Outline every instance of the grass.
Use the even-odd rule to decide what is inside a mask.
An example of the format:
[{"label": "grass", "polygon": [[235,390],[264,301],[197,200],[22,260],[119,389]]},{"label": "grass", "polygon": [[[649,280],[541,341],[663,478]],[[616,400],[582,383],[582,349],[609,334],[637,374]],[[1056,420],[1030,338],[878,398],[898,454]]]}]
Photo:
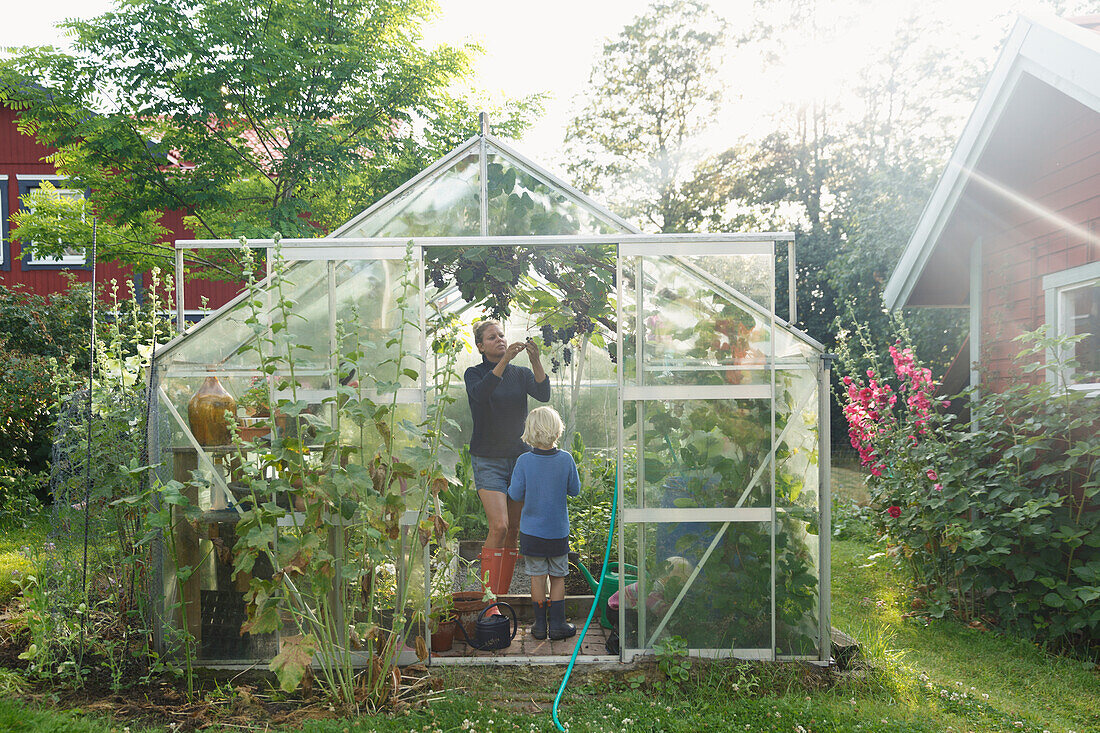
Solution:
[{"label": "grass", "polygon": [[25,525],[15,524],[7,524],[0,526],[0,553],[17,553],[24,548],[36,548],[40,549],[45,542],[50,529],[50,516],[48,510],[43,510],[36,513],[26,521]]},{"label": "grass", "polygon": [[[561,715],[571,731],[679,731],[722,730],[873,733],[967,731],[1100,732],[1100,675],[1094,666],[1049,654],[1025,640],[969,628],[958,622],[906,617],[908,593],[892,562],[876,545],[856,539],[833,541],[833,624],[859,639],[871,666],[829,679],[797,665],[699,665],[688,688],[679,691],[666,685],[657,671],[649,666],[644,683],[630,677],[635,673],[579,671],[564,698]],[[429,707],[401,714],[346,720],[303,720],[285,728],[310,733],[348,733],[352,731],[553,731],[549,711],[563,671],[559,668],[442,669],[446,693]],[[75,733],[121,733],[127,725],[92,716],[89,711],[64,713],[16,701],[19,680],[0,675],[0,730],[31,732],[65,730]],[[858,500],[862,484],[857,471],[846,471],[834,483],[840,493]],[[0,537],[0,552],[43,541],[44,533],[33,528],[19,538]],[[130,733],[166,730],[129,724]],[[241,730],[237,726],[207,730]]]},{"label": "grass", "polygon": [[890,648],[900,651],[897,675],[920,679],[922,674],[941,689],[971,691],[983,702],[1008,717],[1042,730],[1100,730],[1100,677],[1094,664],[1046,653],[1043,649],[1023,639],[997,633],[973,629],[954,621],[904,617],[908,598],[903,584],[899,583],[890,559],[864,543],[833,542],[834,587],[833,600],[834,625],[848,630],[859,639],[888,633]]},{"label": "grass", "polygon": [[0,527],[0,604],[6,604],[18,591],[17,576],[33,571],[33,564],[23,552],[23,548],[41,549],[45,541],[49,528],[48,514],[44,511],[38,513],[24,525],[11,525]]}]

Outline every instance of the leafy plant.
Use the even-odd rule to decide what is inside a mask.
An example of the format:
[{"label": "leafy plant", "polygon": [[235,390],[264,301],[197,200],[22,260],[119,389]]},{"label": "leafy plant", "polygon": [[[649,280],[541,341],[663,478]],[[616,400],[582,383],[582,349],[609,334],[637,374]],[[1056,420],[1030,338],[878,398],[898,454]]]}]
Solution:
[{"label": "leafy plant", "polygon": [[861,504],[852,499],[835,494],[832,498],[831,525],[834,539],[852,539],[864,542],[871,542],[875,539],[875,535],[872,523],[872,512],[869,505]]},{"label": "leafy plant", "polygon": [[24,467],[0,458],[0,526],[8,527],[19,526],[25,528],[32,522],[36,512],[41,509],[41,503],[38,497],[49,479],[47,473],[32,474]]},{"label": "leafy plant", "polygon": [[691,663],[687,656],[687,641],[679,636],[670,635],[663,638],[654,647],[658,668],[664,675],[665,686],[668,692],[680,692],[690,679],[691,669]]},{"label": "leafy plant", "polygon": [[[102,293],[106,305],[92,364],[92,382],[90,392],[85,383],[60,380],[57,389],[84,388],[64,398],[53,436],[54,464],[50,483],[54,499],[51,540],[26,551],[33,566],[20,575],[32,646],[26,652],[30,675],[61,679],[78,686],[92,672],[105,672],[115,687],[121,685],[126,672],[147,670],[149,631],[145,589],[149,546],[139,544],[145,515],[151,505],[137,500],[146,469],[142,462],[145,436],[144,379],[154,337],[169,330],[162,318],[164,287],[153,272],[144,310],[120,301],[117,283],[110,283]],[[26,481],[26,475],[8,471],[7,476]]]},{"label": "leafy plant", "polygon": [[[898,345],[891,349],[896,377],[878,377],[873,371],[845,377],[846,414],[851,424],[851,439],[872,474],[868,479],[876,529],[900,550],[897,556],[923,594],[929,615],[955,614],[965,620],[986,619],[1036,638],[1089,649],[1100,635],[1100,513],[1094,508],[1100,489],[1100,440],[1094,400],[1064,384],[1039,378],[1021,379],[1002,392],[964,393],[970,407],[970,419],[958,426],[942,409],[944,402],[931,396],[929,373],[915,364],[911,350]],[[1017,361],[1022,373],[1039,376],[1047,367],[1060,374],[1067,364],[1042,362],[1041,355],[1071,353],[1064,340],[1042,330],[1019,337],[1022,348]]]},{"label": "leafy plant", "polygon": [[459,457],[455,469],[455,482],[442,490],[440,494],[447,521],[457,528],[457,538],[463,540],[483,540],[487,535],[488,526],[484,511],[474,485],[471,459],[467,445],[463,446],[459,453]]},{"label": "leafy plant", "polygon": [[[337,324],[336,347],[328,359],[336,367],[324,377],[335,393],[316,405],[301,397],[310,348],[291,335],[299,306],[290,296],[293,271],[282,263],[277,249],[275,273],[263,284],[251,279],[246,322],[253,335],[239,350],[274,387],[273,413],[287,415],[287,425],[273,424],[270,439],[260,444],[237,441],[239,473],[244,488],[231,556],[236,582],[246,584],[247,619],[240,630],[255,636],[291,627],[270,665],[284,691],[296,690],[317,660],[317,684],[344,710],[374,709],[386,700],[397,660],[406,641],[413,644],[414,624],[424,621],[428,599],[423,597],[420,559],[433,537],[441,546],[436,559],[442,563],[451,551],[453,538],[440,497],[452,483],[437,457],[448,444],[445,411],[454,400],[448,391],[461,348],[453,318],[442,312],[433,312],[427,337],[433,362],[426,414],[421,416],[398,401],[399,388],[419,381],[424,362],[409,347],[419,341],[419,296],[410,249],[384,331],[356,316]],[[178,512],[163,517],[168,532],[186,531],[195,507],[180,497],[201,495],[211,487],[199,477],[188,484],[169,482],[161,488],[164,503],[174,505]],[[177,560],[176,577],[185,583],[198,565],[181,566]],[[363,672],[355,672],[354,650],[368,656]]]}]

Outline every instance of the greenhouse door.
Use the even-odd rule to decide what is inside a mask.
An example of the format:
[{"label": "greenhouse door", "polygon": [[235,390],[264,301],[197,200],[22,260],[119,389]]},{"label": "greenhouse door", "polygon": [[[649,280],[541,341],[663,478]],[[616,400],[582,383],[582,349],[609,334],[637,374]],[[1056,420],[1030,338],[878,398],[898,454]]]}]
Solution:
[{"label": "greenhouse door", "polygon": [[[822,369],[820,354],[802,344],[774,317],[774,242],[715,242],[669,241],[620,244],[618,278],[620,382],[619,389],[619,541],[621,566],[619,624],[624,662],[645,651],[672,645],[702,656],[760,659],[819,657],[821,630],[817,453]],[[782,479],[777,517],[777,457]]]}]

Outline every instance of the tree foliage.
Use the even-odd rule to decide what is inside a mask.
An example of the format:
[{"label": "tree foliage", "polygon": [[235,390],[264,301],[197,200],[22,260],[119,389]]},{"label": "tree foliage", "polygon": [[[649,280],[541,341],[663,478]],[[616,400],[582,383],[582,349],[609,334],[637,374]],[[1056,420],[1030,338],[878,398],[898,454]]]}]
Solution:
[{"label": "tree foliage", "polygon": [[722,88],[714,82],[726,24],[699,0],[675,0],[653,4],[604,47],[602,55],[592,71],[583,108],[569,124],[566,139],[570,149],[569,170],[585,190],[605,194],[625,213],[663,232],[684,231],[687,216],[681,189],[691,177],[694,156],[690,147],[695,137],[713,121]]},{"label": "tree foliage", "polygon": [[[21,129],[58,150],[53,161],[74,186],[91,191],[93,212],[100,218],[103,257],[146,266],[165,256],[164,230],[157,222],[163,211],[183,211],[196,237],[320,236],[388,191],[476,129],[476,110],[451,96],[450,87],[468,73],[472,47],[421,48],[420,26],[434,7],[425,0],[300,0],[263,4],[229,0],[131,0],[92,20],[69,20],[61,25],[75,40],[72,54],[49,48],[24,49],[0,68],[3,102],[19,108]],[[505,104],[495,115],[501,134],[517,134],[538,105],[537,97]]]},{"label": "tree foliage", "polygon": [[[573,172],[581,182],[615,183],[616,189],[635,199],[630,205],[612,201],[625,216],[643,211],[648,222],[664,231],[757,231],[793,230],[797,235],[798,325],[831,348],[839,315],[850,305],[856,318],[886,335],[890,321],[883,312],[881,294],[954,139],[960,119],[978,89],[983,67],[956,50],[945,52],[930,42],[928,22],[915,13],[881,50],[870,54],[862,70],[835,99],[816,91],[807,99],[773,111],[770,128],[754,135],[744,131],[740,142],[674,170],[678,180],[661,188],[627,186],[615,177],[642,176],[635,159],[663,148],[640,135],[637,118],[668,123],[668,129],[700,133],[699,120],[713,119],[717,107],[712,85],[697,83],[690,74],[682,83],[677,68],[621,53],[620,48],[638,46],[641,30],[674,29],[688,6],[694,14],[708,12],[699,4],[677,4],[678,14],[667,4],[657,4],[621,34],[596,65],[587,103],[569,128],[572,140],[597,140],[604,155],[577,159]],[[758,3],[748,27],[738,39],[743,55],[777,65],[808,40],[837,30],[824,27],[812,1],[787,0],[777,3]],[[944,369],[960,343],[958,312],[914,313],[909,319],[923,357]],[[679,90],[676,110],[691,110],[693,123],[671,124],[663,108],[647,117],[640,101],[668,89]],[[672,31],[644,36],[652,58],[685,56],[685,39]],[[776,302],[787,302],[787,278],[777,276]],[[602,110],[612,110],[602,127],[592,119]],[[839,27],[849,21],[841,14],[832,21]],[[783,252],[776,270],[786,270]],[[680,146],[686,138],[670,136]]]}]

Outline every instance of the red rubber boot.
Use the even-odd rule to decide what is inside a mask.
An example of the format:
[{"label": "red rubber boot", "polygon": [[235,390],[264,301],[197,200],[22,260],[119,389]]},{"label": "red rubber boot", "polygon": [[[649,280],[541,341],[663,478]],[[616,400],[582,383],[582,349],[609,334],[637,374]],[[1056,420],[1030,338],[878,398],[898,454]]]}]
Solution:
[{"label": "red rubber boot", "polygon": [[[503,548],[491,548],[483,547],[480,558],[480,579],[486,588],[496,594],[501,572],[501,567],[505,552]],[[500,615],[498,610],[495,606],[489,610],[488,615]]]},{"label": "red rubber boot", "polygon": [[516,548],[504,548],[500,566],[500,572],[497,579],[497,585],[492,588],[493,592],[499,596],[508,594],[514,574],[514,570],[520,554]]}]

